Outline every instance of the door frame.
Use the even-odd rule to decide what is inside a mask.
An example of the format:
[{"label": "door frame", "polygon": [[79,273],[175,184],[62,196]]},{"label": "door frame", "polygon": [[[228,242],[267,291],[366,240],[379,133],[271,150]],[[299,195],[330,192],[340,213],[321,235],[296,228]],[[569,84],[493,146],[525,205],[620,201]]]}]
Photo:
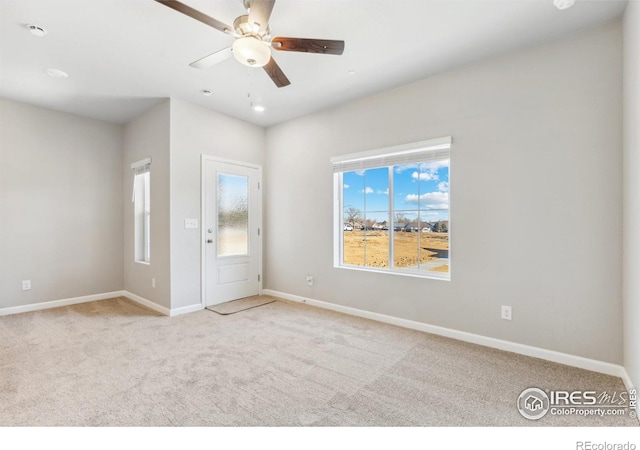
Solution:
[{"label": "door frame", "polygon": [[258,283],[259,295],[262,295],[263,287],[263,221],[262,166],[250,163],[202,154],[201,157],[201,217],[200,221],[201,227],[201,243],[200,247],[201,251],[201,304],[203,308],[206,308],[206,250],[206,185],[206,166],[208,162],[228,164],[246,168],[257,169],[258,187],[257,212],[257,219],[256,221],[259,231],[257,238],[258,256],[258,271],[260,278]]}]

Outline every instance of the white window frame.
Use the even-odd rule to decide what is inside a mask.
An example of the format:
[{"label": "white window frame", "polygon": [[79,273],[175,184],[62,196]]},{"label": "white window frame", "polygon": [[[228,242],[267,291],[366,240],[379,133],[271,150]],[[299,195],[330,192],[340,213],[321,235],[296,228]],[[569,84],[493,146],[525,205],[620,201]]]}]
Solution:
[{"label": "white window frame", "polygon": [[[331,158],[334,176],[334,267],[336,268],[433,279],[450,281],[452,272],[451,255],[451,195],[449,199],[449,271],[445,273],[391,267],[384,269],[372,267],[350,265],[344,264],[343,241],[344,226],[343,195],[343,173],[353,171],[387,167],[433,160],[442,160],[445,153],[449,158],[452,141],[452,137],[446,137],[428,140],[340,156]],[[389,188],[389,262],[394,260],[394,249],[393,202],[393,185],[390,173]],[[451,178],[451,162],[449,168],[449,181]]]},{"label": "white window frame", "polygon": [[150,194],[151,158],[146,158],[130,165],[133,172],[133,192],[132,197],[134,220],[134,262],[142,264],[151,264],[150,249],[151,245],[150,234],[151,203]]}]

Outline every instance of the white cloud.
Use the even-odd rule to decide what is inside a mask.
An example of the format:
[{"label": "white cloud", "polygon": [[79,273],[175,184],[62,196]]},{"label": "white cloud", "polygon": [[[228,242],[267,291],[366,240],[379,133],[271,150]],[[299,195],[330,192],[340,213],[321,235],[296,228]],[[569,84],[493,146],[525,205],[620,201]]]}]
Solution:
[{"label": "white cloud", "polygon": [[375,193],[374,192],[374,190],[370,187],[365,187],[365,189],[360,191],[360,193],[369,194]]},{"label": "white cloud", "polygon": [[429,192],[431,193],[426,193],[419,196],[415,194],[410,194],[405,197],[405,202],[411,204],[417,204],[422,208],[435,210],[436,209],[449,209],[449,192]]},{"label": "white cloud", "polygon": [[450,159],[434,161],[431,162],[414,164],[400,165],[395,167],[395,173],[401,173],[407,170],[413,170],[418,169],[422,172],[427,171],[436,171],[441,168],[449,167]]},{"label": "white cloud", "polygon": [[438,184],[438,190],[441,192],[449,192],[449,183],[445,181],[443,181]]},{"label": "white cloud", "polygon": [[348,184],[344,184],[343,187],[344,189],[348,189],[349,187],[349,185]]},{"label": "white cloud", "polygon": [[441,168],[448,167],[449,167],[450,159],[445,159],[447,160],[442,160],[419,164],[418,167],[422,170],[437,170]]},{"label": "white cloud", "polygon": [[376,194],[387,195],[389,194],[389,190],[388,188],[384,191],[380,190],[376,191]]},{"label": "white cloud", "polygon": [[353,172],[355,173],[355,174],[359,176],[364,176],[365,172],[364,170],[358,170]]},{"label": "white cloud", "polygon": [[438,175],[436,171],[428,171],[426,172],[413,172],[412,174],[412,178],[416,180],[425,181],[438,180]]}]

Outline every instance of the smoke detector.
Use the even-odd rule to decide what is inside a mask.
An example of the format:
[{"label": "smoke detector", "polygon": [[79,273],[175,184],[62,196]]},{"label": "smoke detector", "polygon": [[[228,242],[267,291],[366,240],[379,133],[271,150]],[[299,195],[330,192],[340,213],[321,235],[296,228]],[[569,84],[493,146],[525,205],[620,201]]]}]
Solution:
[{"label": "smoke detector", "polygon": [[31,34],[38,37],[42,37],[46,35],[47,31],[43,28],[39,26],[30,24],[27,27]]}]

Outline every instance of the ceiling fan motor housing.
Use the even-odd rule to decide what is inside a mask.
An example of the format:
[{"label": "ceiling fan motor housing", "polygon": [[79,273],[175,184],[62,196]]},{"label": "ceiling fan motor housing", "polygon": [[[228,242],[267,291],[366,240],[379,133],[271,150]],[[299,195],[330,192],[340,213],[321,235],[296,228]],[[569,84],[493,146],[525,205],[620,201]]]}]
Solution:
[{"label": "ceiling fan motor housing", "polygon": [[261,40],[268,41],[270,36],[270,29],[268,25],[263,32],[260,32],[260,24],[254,23],[249,23],[249,15],[241,15],[235,19],[234,24],[234,29],[237,34],[244,36],[252,36],[260,39]]}]

